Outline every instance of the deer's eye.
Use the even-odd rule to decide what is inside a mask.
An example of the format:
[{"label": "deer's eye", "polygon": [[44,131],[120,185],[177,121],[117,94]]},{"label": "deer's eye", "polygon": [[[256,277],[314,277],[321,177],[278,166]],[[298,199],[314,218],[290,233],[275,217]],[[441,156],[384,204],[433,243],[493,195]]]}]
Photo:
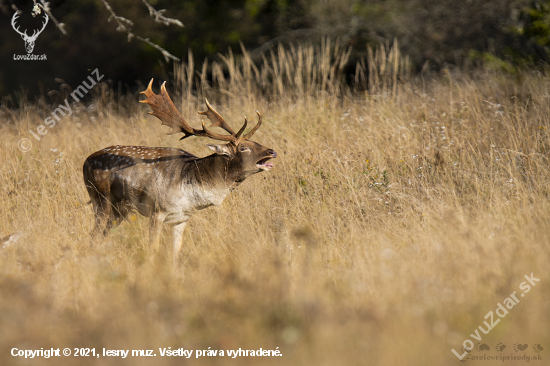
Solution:
[{"label": "deer's eye", "polygon": [[251,150],[247,147],[243,146],[239,148],[240,152],[248,152]]}]

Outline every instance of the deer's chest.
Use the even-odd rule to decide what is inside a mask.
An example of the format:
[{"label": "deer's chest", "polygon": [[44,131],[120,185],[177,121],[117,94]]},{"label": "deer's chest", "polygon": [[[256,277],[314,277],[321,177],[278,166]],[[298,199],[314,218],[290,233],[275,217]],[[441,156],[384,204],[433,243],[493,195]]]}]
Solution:
[{"label": "deer's chest", "polygon": [[136,205],[140,211],[149,211],[154,205],[159,210],[168,214],[189,216],[199,210],[215,205],[220,205],[229,192],[228,189],[207,188],[195,185],[187,184],[163,189],[155,189],[155,187],[151,187],[146,191],[144,196]]},{"label": "deer's chest", "polygon": [[214,205],[220,205],[229,192],[228,189],[207,188],[193,185],[183,185],[178,189],[174,189],[167,192],[162,192],[159,201],[166,203],[166,209],[169,211],[182,211],[191,213]]},{"label": "deer's chest", "polygon": [[206,189],[199,187],[186,186],[181,189],[173,191],[171,195],[164,195],[159,201],[165,204],[160,206],[167,214],[167,215],[164,221],[167,224],[175,224],[187,221],[192,214],[199,210],[215,205],[220,205],[227,194],[229,190],[213,189]]},{"label": "deer's chest", "polygon": [[[132,204],[137,208],[139,212],[145,216],[150,216],[153,209],[161,211],[167,215],[165,223],[173,223],[184,222],[195,212],[214,205],[220,205],[229,192],[228,188],[202,186],[195,181],[172,184],[169,179],[161,179],[157,176],[151,174],[149,181],[136,184],[136,180],[130,178],[131,176],[126,177],[124,187],[124,199]],[[165,183],[167,184],[159,184],[159,182]]]}]

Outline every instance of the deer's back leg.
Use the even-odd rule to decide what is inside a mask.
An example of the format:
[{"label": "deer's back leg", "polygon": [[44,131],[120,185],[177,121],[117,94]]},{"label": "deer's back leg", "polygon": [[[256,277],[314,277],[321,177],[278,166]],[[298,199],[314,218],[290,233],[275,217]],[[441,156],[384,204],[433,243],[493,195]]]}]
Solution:
[{"label": "deer's back leg", "polygon": [[[114,228],[118,227],[126,218],[130,211],[131,211],[129,207],[122,202],[115,202],[109,201],[111,202],[110,207],[110,214],[107,219],[103,232],[104,236],[108,235],[109,231]],[[111,198],[113,197],[111,194]]]},{"label": "deer's back leg", "polygon": [[100,193],[96,203],[92,202],[94,206],[95,225],[92,231],[92,237],[96,238],[107,235],[110,228],[114,220],[113,219],[111,211],[111,204],[109,200],[109,195],[106,196]]},{"label": "deer's back leg", "polygon": [[102,202],[103,200],[100,194],[95,187],[91,182],[87,181],[86,186],[88,193],[90,197],[90,202],[92,205],[94,213],[94,219],[95,223],[93,228],[90,234],[93,239],[97,238],[103,231],[102,228],[102,224],[103,220],[102,219],[104,215],[103,203]]},{"label": "deer's back leg", "polygon": [[116,214],[113,215],[111,196],[111,174],[107,171],[98,170],[90,171],[86,171],[87,166],[85,164],[85,175],[84,173],[86,187],[92,203],[94,211],[95,223],[94,229],[92,230],[91,235],[93,238],[97,238],[108,233],[108,226],[112,224]]}]

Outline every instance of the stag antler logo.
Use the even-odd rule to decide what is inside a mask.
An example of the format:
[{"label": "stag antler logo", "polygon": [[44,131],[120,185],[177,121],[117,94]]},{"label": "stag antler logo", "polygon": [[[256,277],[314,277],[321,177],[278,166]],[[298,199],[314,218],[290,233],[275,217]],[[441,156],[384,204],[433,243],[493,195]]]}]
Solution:
[{"label": "stag antler logo", "polygon": [[19,31],[19,26],[16,26],[16,21],[19,17],[19,13],[15,12],[12,18],[11,24],[14,30],[21,35],[25,43],[25,47],[28,54],[32,53],[35,45],[35,42],[38,36],[45,28],[48,22],[49,18],[46,13],[43,14],[45,22],[44,20],[41,30],[34,30],[32,36],[27,36],[27,29],[23,32]]}]

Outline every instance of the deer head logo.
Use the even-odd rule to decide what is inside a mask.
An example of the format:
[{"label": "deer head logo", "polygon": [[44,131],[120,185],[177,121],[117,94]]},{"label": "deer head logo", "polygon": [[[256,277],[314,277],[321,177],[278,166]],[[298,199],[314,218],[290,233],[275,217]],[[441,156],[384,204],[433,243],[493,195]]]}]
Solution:
[{"label": "deer head logo", "polygon": [[25,47],[28,54],[32,53],[35,45],[35,42],[38,36],[45,28],[48,22],[49,18],[46,13],[43,14],[44,18],[44,21],[40,30],[35,30],[31,36],[27,35],[27,29],[23,32],[19,31],[19,26],[16,26],[16,21],[19,16],[18,12],[14,12],[11,23],[14,30],[21,35],[25,43]]}]

